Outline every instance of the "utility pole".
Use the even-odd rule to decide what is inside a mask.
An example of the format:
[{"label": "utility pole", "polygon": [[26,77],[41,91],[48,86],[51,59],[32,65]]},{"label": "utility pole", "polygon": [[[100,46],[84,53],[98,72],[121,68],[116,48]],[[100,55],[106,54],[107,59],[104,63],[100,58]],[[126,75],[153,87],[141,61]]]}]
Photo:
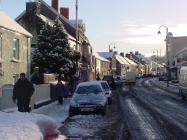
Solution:
[{"label": "utility pole", "polygon": [[76,7],[75,5],[76,9],[76,50],[78,50],[78,0],[76,0]]}]

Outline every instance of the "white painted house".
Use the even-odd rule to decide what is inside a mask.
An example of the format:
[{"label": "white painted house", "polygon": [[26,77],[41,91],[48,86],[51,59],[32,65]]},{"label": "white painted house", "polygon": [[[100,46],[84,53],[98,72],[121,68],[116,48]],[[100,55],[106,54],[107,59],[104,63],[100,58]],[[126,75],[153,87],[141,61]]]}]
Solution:
[{"label": "white painted house", "polygon": [[31,39],[32,35],[22,27],[16,22],[8,16],[5,12],[1,11],[0,12],[0,18],[1,16],[0,25],[0,86],[1,86],[9,84],[14,84],[17,80],[19,76],[19,73],[23,72],[27,74],[27,77],[31,76],[30,75],[30,55]]}]

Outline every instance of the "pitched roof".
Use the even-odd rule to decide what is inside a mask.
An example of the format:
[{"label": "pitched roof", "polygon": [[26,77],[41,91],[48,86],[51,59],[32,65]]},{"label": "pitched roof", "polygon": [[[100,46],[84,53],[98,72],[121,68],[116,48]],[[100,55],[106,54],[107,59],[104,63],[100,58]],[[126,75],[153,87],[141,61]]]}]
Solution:
[{"label": "pitched roof", "polygon": [[131,65],[137,66],[137,64],[133,61],[126,57],[124,57],[125,60],[129,62],[130,66]]},{"label": "pitched roof", "polygon": [[[44,20],[44,17],[46,17],[51,20],[53,20],[57,18],[57,16],[62,23],[63,23],[66,30],[71,36],[76,37],[76,27],[67,19],[59,13],[52,7],[50,6],[45,2],[43,1],[45,0],[38,0],[40,1],[30,2],[31,3],[36,3],[40,5],[42,7],[40,13],[41,14],[44,16],[43,18]],[[22,18],[23,18],[26,13],[26,10],[24,11],[14,20],[18,21]]]},{"label": "pitched roof", "polygon": [[115,55],[116,59],[120,64],[129,65],[131,64],[125,59],[125,58],[120,55]]},{"label": "pitched roof", "polygon": [[97,52],[99,55],[107,59],[108,58],[112,58],[113,54],[113,52]]},{"label": "pitched roof", "polygon": [[12,31],[17,32],[21,34],[23,34],[27,36],[32,37],[32,35],[21,26],[15,21],[8,16],[7,14],[2,11],[0,11],[0,16],[1,18],[0,23],[0,27],[2,27]]},{"label": "pitched roof", "polygon": [[106,59],[103,57],[102,57],[97,53],[93,53],[96,58],[103,61],[107,62],[111,62],[110,61]]}]

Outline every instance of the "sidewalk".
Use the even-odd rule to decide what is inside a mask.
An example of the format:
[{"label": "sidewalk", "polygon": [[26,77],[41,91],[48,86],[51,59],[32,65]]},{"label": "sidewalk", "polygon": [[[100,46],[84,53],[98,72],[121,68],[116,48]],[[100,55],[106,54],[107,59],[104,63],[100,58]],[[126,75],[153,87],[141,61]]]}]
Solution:
[{"label": "sidewalk", "polygon": [[63,104],[63,105],[58,104],[58,102],[57,101],[41,107],[37,109],[32,110],[31,112],[41,114],[43,114],[51,117],[59,122],[61,122],[61,123],[65,121],[68,118],[69,114],[69,106],[71,98],[65,98]]},{"label": "sidewalk", "polygon": [[169,87],[167,87],[167,81],[160,81],[156,78],[150,80],[151,84],[153,84],[153,85],[158,87],[166,91],[171,93],[178,94],[179,93],[179,89],[178,84],[174,83],[169,83]]},{"label": "sidewalk", "polygon": [[[58,104],[58,102],[56,101],[51,103],[47,105],[41,106],[40,108],[34,109],[31,111],[32,113],[43,114],[49,116],[57,121],[61,123],[65,121],[68,117],[69,115],[68,111],[69,113],[69,106],[71,98],[65,98],[63,104],[63,105]],[[7,112],[7,113],[15,111],[17,111],[17,107],[13,108],[3,110],[3,112]]]}]

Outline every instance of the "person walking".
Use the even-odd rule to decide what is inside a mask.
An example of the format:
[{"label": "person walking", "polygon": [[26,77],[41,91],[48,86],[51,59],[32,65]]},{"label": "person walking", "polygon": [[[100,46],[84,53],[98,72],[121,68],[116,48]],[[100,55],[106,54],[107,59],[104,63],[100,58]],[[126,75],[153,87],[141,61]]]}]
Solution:
[{"label": "person walking", "polygon": [[25,73],[20,73],[20,77],[16,83],[15,84],[13,90],[13,94],[12,99],[15,104],[17,99],[17,103],[18,111],[23,112],[30,112],[30,110],[31,110],[29,106],[31,97],[33,95],[34,91],[34,87],[32,83],[25,77]]},{"label": "person walking", "polygon": [[63,100],[65,89],[63,82],[62,84],[61,78],[58,78],[58,81],[56,85],[55,86],[55,91],[57,95],[58,99],[58,103],[60,104],[63,104]]}]

